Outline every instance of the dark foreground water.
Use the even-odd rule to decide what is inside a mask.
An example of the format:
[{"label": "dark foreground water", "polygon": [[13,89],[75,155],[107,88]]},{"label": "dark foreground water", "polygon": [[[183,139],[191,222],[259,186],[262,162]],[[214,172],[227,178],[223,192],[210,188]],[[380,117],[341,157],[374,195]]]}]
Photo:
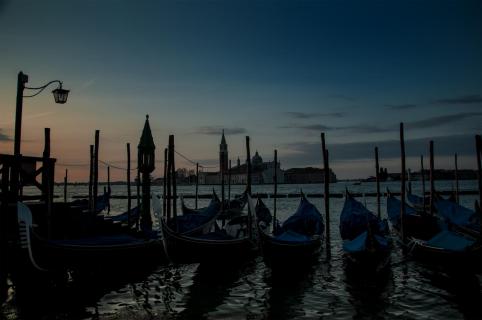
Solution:
[{"label": "dark foreground water", "polygon": [[[398,245],[393,249],[390,265],[385,272],[374,274],[367,274],[352,269],[343,256],[338,229],[339,216],[344,199],[331,199],[332,255],[328,260],[325,249],[316,264],[303,269],[294,269],[282,273],[274,272],[259,258],[228,269],[221,266],[207,268],[198,264],[182,265],[160,265],[133,275],[99,279],[89,278],[70,282],[64,287],[35,288],[39,294],[24,300],[11,287],[9,299],[2,308],[0,318],[13,319],[163,319],[167,318],[214,319],[392,319],[482,319],[482,275],[470,270],[469,266],[461,266],[456,270],[433,264],[415,261],[403,254]],[[299,199],[278,199],[278,210],[281,221],[296,209]],[[373,182],[355,186],[345,182],[332,185],[333,192],[341,192],[347,185],[352,192],[373,192],[375,188]],[[298,192],[302,188],[305,193],[322,192],[322,185],[280,185],[280,193]],[[126,200],[112,200],[112,215],[126,208]],[[81,186],[69,189],[69,195],[84,194],[87,188]],[[461,181],[461,189],[476,189],[476,183],[472,181]],[[360,198],[370,209],[375,210],[375,198]],[[462,204],[472,208],[475,197],[467,196],[461,199]],[[437,182],[438,190],[451,190],[451,182]],[[272,186],[254,186],[254,192],[272,192]],[[398,183],[385,183],[382,190],[388,186],[392,191],[398,191]],[[125,194],[125,187],[114,186],[113,194]],[[193,193],[193,187],[179,187],[179,193]],[[321,209],[323,200],[319,197],[310,200]],[[209,193],[212,187],[201,187],[201,193]],[[232,194],[240,193],[243,187],[235,186]],[[381,214],[385,215],[385,203],[383,198]],[[200,200],[200,206],[206,205],[209,200]],[[265,203],[272,207],[272,200],[266,199]],[[188,199],[187,203],[192,204],[194,200]],[[420,189],[414,185],[415,193]]]}]

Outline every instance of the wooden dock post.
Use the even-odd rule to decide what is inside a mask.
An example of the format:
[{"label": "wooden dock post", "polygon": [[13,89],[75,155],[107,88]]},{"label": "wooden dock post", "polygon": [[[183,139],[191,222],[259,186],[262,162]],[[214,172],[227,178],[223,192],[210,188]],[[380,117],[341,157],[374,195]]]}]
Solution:
[{"label": "wooden dock post", "polygon": [[64,203],[67,203],[67,192],[68,176],[68,169],[65,170],[64,185]]},{"label": "wooden dock post", "polygon": [[276,224],[277,218],[277,179],[277,164],[278,162],[277,151],[275,148],[274,153],[274,189],[273,208],[273,233],[277,232],[276,231],[277,223]]},{"label": "wooden dock post", "polygon": [[405,232],[404,219],[406,210],[405,195],[406,191],[405,178],[406,174],[405,159],[405,152],[404,129],[404,124],[400,122],[400,135],[401,157],[401,197],[400,220],[400,231],[402,240],[405,244],[406,237],[405,239]]},{"label": "wooden dock post", "polygon": [[456,152],[455,155],[455,174],[455,198],[457,205],[459,202],[459,187],[458,170],[458,156]]},{"label": "wooden dock post", "polygon": [[422,188],[423,208],[424,213],[426,210],[426,197],[425,192],[426,194],[425,179],[424,164],[424,160],[423,155],[420,156],[421,166],[421,170]]},{"label": "wooden dock post", "polygon": [[[110,166],[107,166],[107,192],[110,198],[111,192],[110,175]],[[109,215],[110,212],[110,199],[107,204],[108,206],[107,211]]]},{"label": "wooden dock post", "polygon": [[231,168],[232,170],[231,164],[231,160],[229,160],[228,177],[228,203],[230,203],[231,197]]},{"label": "wooden dock post", "polygon": [[89,210],[92,215],[94,211],[93,202],[93,174],[94,150],[94,145],[90,145],[90,161],[89,180]]},{"label": "wooden dock post", "polygon": [[331,242],[330,221],[330,213],[329,204],[330,206],[329,199],[330,195],[329,194],[330,172],[329,167],[329,154],[326,148],[325,137],[325,133],[323,132],[321,133],[322,153],[324,172],[324,205],[325,209],[326,241],[327,256],[330,257],[331,255]]},{"label": "wooden dock post", "polygon": [[376,182],[377,210],[377,215],[380,220],[381,216],[381,211],[380,192],[380,180],[379,171],[380,173],[379,164],[379,158],[378,147],[375,147],[375,160],[376,178]]},{"label": "wooden dock post", "polygon": [[169,141],[167,155],[167,168],[166,189],[166,203],[167,219],[170,220],[171,218],[171,209],[172,209],[171,205],[171,201],[172,197],[171,190],[172,183],[171,182],[171,162],[172,164],[171,158],[171,154],[170,139],[169,137]]},{"label": "wooden dock post", "polygon": [[[140,182],[141,184],[140,171],[138,166],[137,170],[136,193],[137,206],[141,211],[141,207],[140,190]],[[141,214],[137,215],[136,224],[136,230],[139,230],[139,225],[140,215]]]},{"label": "wooden dock post", "polygon": [[248,194],[251,195],[251,166],[250,147],[250,137],[248,136],[246,136],[246,142],[247,160],[247,187],[246,189]]},{"label": "wooden dock post", "polygon": [[164,148],[164,159],[163,185],[163,216],[166,217],[167,217],[166,206],[166,198],[167,194],[166,189],[167,185],[167,181],[168,161],[168,149],[166,148]]},{"label": "wooden dock post", "polygon": [[[46,209],[47,231],[47,237],[49,240],[52,236],[52,213],[53,191],[53,186],[54,184],[52,175],[53,175],[52,168],[50,160],[50,128],[44,128],[44,143],[43,160],[42,181],[43,189],[42,191],[43,195],[43,199],[45,203]],[[22,190],[22,187],[19,189]]]},{"label": "wooden dock post", "polygon": [[97,205],[98,187],[98,179],[99,173],[98,169],[99,155],[99,135],[100,131],[96,129],[95,134],[94,157],[94,166],[93,187],[93,201],[94,213],[97,209]]},{"label": "wooden dock post", "polygon": [[434,176],[434,144],[432,140],[430,142],[430,192],[430,214],[434,216],[434,207],[435,195]]},{"label": "wooden dock post", "polygon": [[196,178],[195,195],[195,209],[198,209],[198,200],[199,182],[199,163],[196,163]]},{"label": "wooden dock post", "polygon": [[[482,175],[481,162],[482,144],[482,140],[480,135],[476,135],[475,137],[476,141],[476,148],[477,156],[476,154],[477,162],[477,172],[478,178],[479,198],[479,206],[481,206],[482,208]],[[482,224],[481,227],[482,229]],[[481,234],[482,236],[482,231]]]},{"label": "wooden dock post", "polygon": [[130,229],[131,223],[131,210],[132,206],[131,197],[131,156],[130,143],[126,143],[127,161],[127,168],[126,172],[127,184],[127,208],[128,212],[127,217],[127,224]]},{"label": "wooden dock post", "polygon": [[224,179],[225,175],[225,170],[224,166],[221,166],[220,168],[221,186],[221,212],[224,213],[225,209],[225,183]]},{"label": "wooden dock post", "polygon": [[[250,146],[250,140],[249,136],[246,136],[246,142],[247,162],[247,186],[246,190],[248,195],[251,196],[251,167]],[[249,238],[252,239],[252,234],[253,236],[252,230],[253,226],[252,219],[253,221],[252,215],[255,213],[251,212],[251,209],[249,205],[248,204],[248,230]]]},{"label": "wooden dock post", "polygon": [[172,190],[172,209],[173,217],[176,218],[177,216],[177,179],[175,161],[175,154],[174,135],[170,135],[169,138],[169,143],[170,153],[169,151],[171,166]]}]

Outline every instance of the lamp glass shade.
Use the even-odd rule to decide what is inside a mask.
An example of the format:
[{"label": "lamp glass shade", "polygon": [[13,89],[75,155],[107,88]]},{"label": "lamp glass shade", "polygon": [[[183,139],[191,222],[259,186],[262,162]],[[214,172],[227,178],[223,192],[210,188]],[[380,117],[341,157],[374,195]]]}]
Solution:
[{"label": "lamp glass shade", "polygon": [[52,92],[54,96],[55,102],[59,104],[63,104],[66,103],[68,96],[70,90],[66,90],[61,88],[58,88],[52,91]]}]

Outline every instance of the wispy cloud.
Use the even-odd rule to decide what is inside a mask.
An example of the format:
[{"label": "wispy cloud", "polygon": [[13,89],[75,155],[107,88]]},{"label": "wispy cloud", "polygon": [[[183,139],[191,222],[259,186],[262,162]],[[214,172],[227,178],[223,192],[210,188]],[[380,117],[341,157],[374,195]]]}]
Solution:
[{"label": "wispy cloud", "polygon": [[[457,152],[460,155],[474,155],[474,139],[472,135],[453,135],[451,136],[430,137],[408,140],[406,140],[406,155],[409,157],[415,157],[428,152],[429,140],[435,141],[435,152],[437,156],[450,156]],[[379,148],[381,157],[386,158],[396,158],[400,157],[400,142],[397,140],[383,140],[379,141],[332,144],[328,143],[327,147],[330,153],[330,157],[333,161],[342,160],[373,159],[375,145]],[[285,161],[296,162],[300,165],[315,163],[320,163],[320,142],[297,142],[283,145]]]},{"label": "wispy cloud", "polygon": [[342,117],[346,114],[342,112],[321,113],[316,113],[296,112],[285,112],[283,113],[289,117],[296,119],[305,119],[327,117],[340,118]]},{"label": "wispy cloud", "polygon": [[0,128],[0,141],[11,141],[12,139],[7,135],[2,132],[4,130]]},{"label": "wispy cloud", "polygon": [[[278,128],[287,129],[297,129],[305,131],[346,131],[346,132],[363,134],[378,133],[390,132],[398,130],[398,124],[393,124],[384,126],[369,124],[360,124],[348,126],[330,126],[322,124],[315,124],[301,125],[295,124],[297,125],[289,125],[281,126]],[[462,112],[453,114],[432,117],[420,120],[408,122],[404,123],[407,129],[424,129],[441,126],[458,122],[465,119],[482,116],[482,112]]]},{"label": "wispy cloud", "polygon": [[482,103],[482,95],[478,94],[472,94],[468,95],[465,95],[449,98],[438,99],[433,102],[436,104],[469,104]]},{"label": "wispy cloud", "polygon": [[244,128],[239,127],[225,128],[221,126],[204,126],[197,128],[198,129],[194,132],[198,134],[211,135],[219,135],[221,134],[223,129],[224,129],[225,134],[230,135],[243,134],[247,132],[248,131]]},{"label": "wispy cloud", "polygon": [[413,109],[417,107],[417,105],[415,104],[386,104],[385,106],[388,108],[396,110],[404,110]]},{"label": "wispy cloud", "polygon": [[406,127],[409,129],[421,129],[431,127],[435,127],[444,125],[460,121],[469,118],[482,116],[482,112],[464,112],[460,113],[452,114],[449,115],[437,116],[421,120],[406,123]]}]

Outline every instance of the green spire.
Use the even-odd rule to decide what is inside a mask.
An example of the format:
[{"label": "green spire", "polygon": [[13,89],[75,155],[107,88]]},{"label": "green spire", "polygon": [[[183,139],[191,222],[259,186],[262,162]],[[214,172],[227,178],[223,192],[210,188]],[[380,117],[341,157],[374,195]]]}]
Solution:
[{"label": "green spire", "polygon": [[222,131],[222,136],[221,145],[226,145],[226,141],[224,133],[224,128]]},{"label": "green spire", "polygon": [[138,149],[144,151],[151,151],[155,150],[155,146],[152,135],[149,123],[149,115],[146,115],[146,119],[141,138],[138,147]]}]

